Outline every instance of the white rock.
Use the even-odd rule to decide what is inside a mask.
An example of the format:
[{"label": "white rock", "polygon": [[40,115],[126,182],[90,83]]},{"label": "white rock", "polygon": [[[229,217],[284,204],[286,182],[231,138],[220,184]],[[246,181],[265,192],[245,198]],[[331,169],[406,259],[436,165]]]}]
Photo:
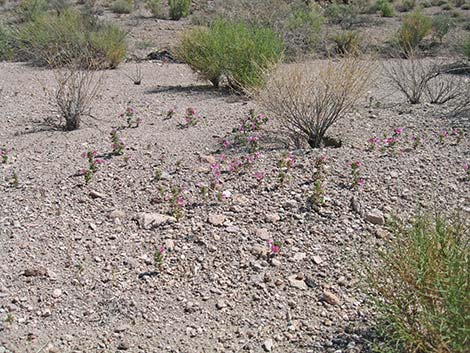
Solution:
[{"label": "white rock", "polygon": [[52,294],[53,297],[55,298],[59,298],[62,294],[62,290],[60,289],[54,289],[53,293]]},{"label": "white rock", "polygon": [[271,352],[273,348],[273,346],[274,344],[272,339],[268,339],[263,342],[263,349],[267,352]]},{"label": "white rock", "polygon": [[223,214],[209,214],[208,218],[208,222],[213,225],[218,226],[220,226],[225,222],[226,218]]},{"label": "white rock", "polygon": [[367,213],[365,218],[366,220],[367,221],[373,224],[380,225],[384,225],[385,221],[383,213],[381,211],[377,209],[374,209]]},{"label": "white rock", "polygon": [[140,213],[139,215],[138,222],[141,227],[145,229],[150,229],[163,225],[176,222],[176,218],[167,215],[156,213]]},{"label": "white rock", "polygon": [[308,288],[308,287],[304,280],[299,280],[297,279],[297,275],[294,274],[294,275],[289,276],[288,279],[289,282],[292,287],[303,290],[307,290]]}]

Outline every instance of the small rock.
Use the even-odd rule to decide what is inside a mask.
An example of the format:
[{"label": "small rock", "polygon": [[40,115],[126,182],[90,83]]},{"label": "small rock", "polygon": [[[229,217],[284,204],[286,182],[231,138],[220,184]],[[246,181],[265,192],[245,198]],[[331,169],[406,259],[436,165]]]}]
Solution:
[{"label": "small rock", "polygon": [[57,288],[56,290],[55,288],[52,294],[53,297],[55,298],[59,298],[62,294],[62,290]]},{"label": "small rock", "polygon": [[91,230],[96,231],[97,227],[94,223],[89,223],[89,226]]},{"label": "small rock", "polygon": [[283,208],[291,210],[297,208],[298,204],[299,203],[295,200],[294,200],[290,199],[292,200],[288,200],[283,204]]},{"label": "small rock", "polygon": [[205,163],[212,164],[216,163],[217,161],[215,157],[210,155],[201,155],[200,157],[200,161]]},{"label": "small rock", "polygon": [[175,246],[175,244],[173,240],[171,239],[166,239],[164,245],[165,243],[165,248],[169,250],[174,250]]},{"label": "small rock", "polygon": [[141,227],[148,230],[149,229],[155,228],[169,223],[173,223],[176,222],[176,218],[167,215],[156,213],[140,213],[139,215],[138,222]]},{"label": "small rock", "polygon": [[228,228],[227,226],[225,230],[229,233],[238,233],[240,232],[240,228],[236,226],[229,226]]},{"label": "small rock", "polygon": [[274,344],[272,339],[268,339],[264,341],[262,347],[263,345],[263,349],[267,352],[271,352],[273,348],[273,346]]},{"label": "small rock", "polygon": [[269,213],[265,215],[265,220],[268,222],[274,223],[279,221],[281,219],[279,215],[275,213]]},{"label": "small rock", "polygon": [[300,252],[298,253],[296,253],[293,257],[294,260],[296,261],[300,261],[306,258],[306,253]]},{"label": "small rock", "polygon": [[114,210],[109,213],[108,218],[113,220],[116,219],[124,219],[126,215],[124,211],[120,210]]},{"label": "small rock", "polygon": [[314,263],[318,265],[322,263],[323,261],[320,256],[316,255],[314,257],[313,255],[313,259],[312,257]]},{"label": "small rock", "polygon": [[326,302],[331,305],[337,305],[341,304],[341,301],[338,296],[333,293],[330,292],[325,290],[323,293],[322,300]]},{"label": "small rock", "polygon": [[120,342],[118,346],[117,347],[118,350],[127,350],[129,349],[129,345],[128,344],[124,342]]},{"label": "small rock", "polygon": [[126,324],[122,324],[124,325],[117,326],[114,330],[115,333],[120,333],[126,331],[128,331],[130,328],[130,326]]},{"label": "small rock", "polygon": [[223,214],[209,214],[208,218],[208,222],[213,225],[217,226],[221,226],[225,222],[226,218]]},{"label": "small rock", "polygon": [[380,239],[386,238],[388,234],[386,230],[379,228],[378,228],[375,233],[376,237]]},{"label": "small rock", "polygon": [[31,269],[26,269],[23,273],[24,276],[29,277],[46,276],[47,274],[47,270],[43,268],[29,268]]},{"label": "small rock", "polygon": [[105,198],[106,196],[105,194],[98,192],[94,190],[91,190],[89,193],[90,196],[95,199],[98,198]]},{"label": "small rock", "polygon": [[218,300],[216,304],[216,308],[219,310],[223,309],[223,308],[227,307],[227,304],[222,300]]},{"label": "small rock", "polygon": [[271,260],[271,264],[276,267],[280,267],[282,264],[278,259],[274,258]]},{"label": "small rock", "polygon": [[46,309],[42,311],[41,316],[43,317],[47,317],[51,316],[51,311],[50,309]]},{"label": "small rock", "polygon": [[269,232],[266,228],[258,228],[260,229],[256,229],[256,236],[263,240],[267,240],[271,238]]},{"label": "small rock", "polygon": [[377,209],[373,209],[373,210],[366,214],[365,220],[369,222],[376,225],[384,225],[385,223],[385,221],[383,213],[381,211]]},{"label": "small rock", "polygon": [[308,287],[304,280],[298,280],[297,278],[297,274],[296,274],[289,276],[288,279],[291,286],[298,289],[304,290],[308,289]]}]

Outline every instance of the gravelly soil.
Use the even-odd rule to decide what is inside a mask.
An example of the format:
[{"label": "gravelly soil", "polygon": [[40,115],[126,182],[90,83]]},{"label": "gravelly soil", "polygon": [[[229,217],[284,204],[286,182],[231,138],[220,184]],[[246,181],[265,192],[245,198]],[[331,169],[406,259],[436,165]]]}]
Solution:
[{"label": "gravelly soil", "polygon": [[[53,73],[19,64],[0,63],[1,95],[0,146],[11,150],[9,162],[0,167],[0,352],[108,352],[122,350],[133,352],[257,352],[271,349],[276,352],[367,352],[366,333],[375,326],[368,291],[363,281],[367,266],[373,266],[375,255],[389,235],[381,222],[392,215],[405,216],[418,209],[460,210],[467,218],[470,211],[470,184],[464,180],[464,163],[470,160],[468,125],[458,126],[466,132],[460,143],[452,133],[441,142],[438,135],[457,126],[442,117],[448,108],[423,104],[410,107],[382,87],[371,93],[380,108],[369,108],[364,100],[356,112],[333,128],[332,135],[343,137],[343,147],[318,150],[288,150],[275,142],[272,125],[268,124],[261,143],[259,160],[239,174],[222,172],[223,188],[232,195],[221,201],[201,198],[195,183],[211,181],[210,164],[220,159],[220,142],[256,104],[206,86],[184,65],[149,62],[141,65],[145,77],[141,86],[135,86],[124,74],[133,71],[133,64],[123,64],[118,70],[104,73],[102,93],[93,108],[94,119],[85,119],[83,128],[69,133],[48,128],[41,123],[55,114],[48,105],[53,85]],[[153,227],[142,224],[141,213],[168,215],[168,203],[159,198],[159,188],[166,190],[172,185],[184,188],[183,218]],[[118,116],[130,100],[143,120],[139,127],[119,131],[127,146],[123,156],[110,156],[109,131],[125,123]],[[326,155],[326,203],[317,211],[309,207],[315,158]],[[88,186],[77,172],[87,165],[81,155],[85,150],[95,150],[106,159]],[[367,151],[367,139],[392,133],[394,128],[404,128],[394,149]],[[277,161],[289,151],[296,160],[288,182],[279,186]],[[204,117],[198,126],[179,128],[185,108],[193,107]],[[364,187],[352,189],[349,162],[360,161]],[[162,245],[167,249],[161,271],[153,263],[153,253]],[[267,238],[282,242],[281,252],[273,257],[267,254]],[[242,148],[223,151],[229,160],[247,154]],[[166,110],[176,105],[178,114],[166,121]],[[267,173],[261,184],[252,176],[257,170]],[[421,135],[423,144],[414,150],[412,136]],[[19,186],[11,186],[11,173],[18,174]],[[156,169],[162,172],[162,180],[152,180]],[[154,270],[155,276],[141,275]]]}]

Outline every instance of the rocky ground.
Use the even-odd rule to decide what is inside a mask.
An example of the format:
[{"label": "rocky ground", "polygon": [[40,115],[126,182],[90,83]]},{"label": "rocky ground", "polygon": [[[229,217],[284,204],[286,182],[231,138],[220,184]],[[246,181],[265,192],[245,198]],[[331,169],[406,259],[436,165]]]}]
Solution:
[{"label": "rocky ground", "polygon": [[[450,121],[444,116],[448,108],[424,104],[410,106],[384,86],[379,86],[360,105],[357,111],[334,127],[331,134],[342,138],[342,147],[317,150],[294,150],[284,147],[271,121],[260,134],[259,153],[251,165],[229,173],[228,162],[251,155],[242,147],[222,148],[220,143],[252,108],[260,112],[255,103],[205,85],[185,65],[148,62],[141,65],[145,79],[139,87],[125,76],[134,70],[134,64],[126,64],[102,77],[102,89],[93,109],[93,118],[85,118],[81,129],[67,133],[43,124],[55,116],[49,105],[54,85],[52,72],[13,63],[0,63],[1,93],[0,147],[10,150],[8,162],[0,167],[0,352],[351,352],[367,352],[368,332],[374,329],[374,316],[365,277],[385,239],[390,236],[383,223],[393,215],[404,217],[417,210],[457,210],[467,217],[470,211],[470,184],[464,180],[464,163],[470,161],[469,121]],[[109,134],[112,128],[126,125],[120,115],[131,101],[142,121],[140,126],[118,131],[126,145],[123,155],[113,157]],[[313,209],[308,201],[313,189],[314,163],[319,156],[325,156],[325,204]],[[214,163],[220,164],[223,198],[202,197],[197,183],[209,184],[213,179]],[[88,165],[81,153],[92,149],[105,160],[87,186],[79,171]],[[393,134],[394,128],[403,128],[395,147],[368,149],[368,139]],[[166,193],[174,186],[181,187],[181,219],[174,219]],[[184,110],[191,106],[204,118],[195,126],[182,128]],[[351,188],[351,161],[360,161],[364,186]],[[154,254],[162,245],[165,249],[162,267],[155,264]],[[270,239],[282,243],[280,252],[274,254],[267,244]],[[292,168],[279,168],[278,161],[292,160]],[[167,120],[167,111],[176,105],[177,114]],[[452,133],[456,127],[465,133],[461,138]],[[421,137],[421,144],[413,149],[414,137]],[[281,185],[280,172],[287,176]]]}]

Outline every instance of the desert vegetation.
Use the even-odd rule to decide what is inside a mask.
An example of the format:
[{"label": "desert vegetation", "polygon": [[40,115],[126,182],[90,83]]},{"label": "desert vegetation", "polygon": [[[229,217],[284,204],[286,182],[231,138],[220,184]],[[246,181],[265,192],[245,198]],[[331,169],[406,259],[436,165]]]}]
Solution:
[{"label": "desert vegetation", "polygon": [[361,0],[352,3],[293,0],[79,0],[0,0],[0,205],[0,352],[93,352],[97,351],[162,352],[320,352],[467,353],[470,337],[469,304],[470,126],[470,7],[468,1]]}]

